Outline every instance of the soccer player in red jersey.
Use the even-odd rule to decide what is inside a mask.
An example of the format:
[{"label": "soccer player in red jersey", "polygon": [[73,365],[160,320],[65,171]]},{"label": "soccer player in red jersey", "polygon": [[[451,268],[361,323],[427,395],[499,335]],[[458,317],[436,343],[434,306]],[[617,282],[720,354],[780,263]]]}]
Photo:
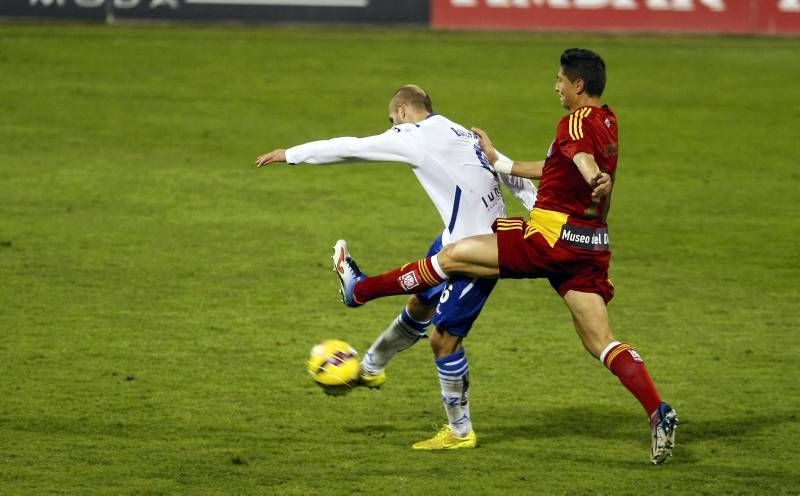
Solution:
[{"label": "soccer player in red jersey", "polygon": [[555,89],[561,103],[569,112],[558,124],[555,138],[543,162],[522,162],[500,159],[486,133],[479,129],[472,130],[482,137],[480,143],[495,170],[533,179],[540,179],[539,195],[529,218],[500,218],[495,221],[494,233],[466,238],[446,246],[437,254],[375,277],[368,277],[359,270],[343,243],[336,244],[336,258],[347,260],[345,274],[339,274],[343,299],[348,306],[358,306],[374,298],[421,291],[455,275],[485,278],[546,278],[564,300],[572,315],[575,326],[586,350],[611,371],[642,405],[649,417],[652,437],[651,462],[661,464],[671,455],[678,421],[676,411],[662,401],[641,357],[630,345],[614,340],[608,320],[607,305],[615,291],[608,277],[610,257],[608,226],[606,222],[617,164],[618,148],[617,120],[612,110],[599,102],[606,83],[605,64],[599,55],[587,49],[568,49],[562,54]]}]

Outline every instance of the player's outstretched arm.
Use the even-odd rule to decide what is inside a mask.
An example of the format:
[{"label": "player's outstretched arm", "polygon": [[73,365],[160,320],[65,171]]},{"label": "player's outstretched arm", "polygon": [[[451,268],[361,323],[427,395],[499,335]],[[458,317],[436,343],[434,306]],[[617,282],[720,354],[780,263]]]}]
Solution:
[{"label": "player's outstretched arm", "polygon": [[257,167],[261,168],[272,163],[279,162],[286,162],[285,149],[275,149],[275,150],[257,157],[256,162]]},{"label": "player's outstretched arm", "polygon": [[402,162],[413,165],[417,165],[421,163],[425,155],[415,139],[398,126],[395,126],[382,134],[360,138],[352,137],[340,137],[314,141],[294,146],[288,149],[278,149],[258,157],[256,163],[259,168],[274,162],[283,161],[293,164],[307,164],[320,165],[346,162],[355,160],[360,161]]},{"label": "player's outstretched arm", "polygon": [[479,138],[479,144],[484,151],[488,159],[497,172],[530,179],[539,179],[541,178],[544,165],[544,161],[530,162],[525,162],[506,160],[501,158],[485,131],[473,126],[472,130]]},{"label": "player's outstretched arm", "polygon": [[613,187],[613,182],[609,174],[601,171],[594,158],[590,153],[580,152],[573,157],[573,161],[588,184],[593,188],[592,197],[598,198],[609,195]]}]

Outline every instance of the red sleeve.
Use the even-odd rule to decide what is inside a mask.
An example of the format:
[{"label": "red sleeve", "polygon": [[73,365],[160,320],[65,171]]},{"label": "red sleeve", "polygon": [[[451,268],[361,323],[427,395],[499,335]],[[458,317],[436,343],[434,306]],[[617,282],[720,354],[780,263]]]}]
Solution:
[{"label": "red sleeve", "polygon": [[586,117],[591,112],[591,108],[583,108],[562,119],[558,126],[557,137],[558,144],[563,154],[571,159],[578,153],[582,152],[594,155],[594,148],[592,142],[592,131],[589,121]]}]

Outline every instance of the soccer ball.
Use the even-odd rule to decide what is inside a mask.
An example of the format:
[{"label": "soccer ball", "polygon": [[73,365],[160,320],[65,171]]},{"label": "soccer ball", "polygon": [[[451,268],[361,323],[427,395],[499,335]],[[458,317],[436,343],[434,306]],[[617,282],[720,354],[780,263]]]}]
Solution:
[{"label": "soccer ball", "polygon": [[360,368],[360,362],[356,350],[347,343],[340,340],[326,340],[312,348],[307,364],[307,369],[313,380],[321,387],[325,393],[332,395],[339,395],[346,394],[358,380]]}]

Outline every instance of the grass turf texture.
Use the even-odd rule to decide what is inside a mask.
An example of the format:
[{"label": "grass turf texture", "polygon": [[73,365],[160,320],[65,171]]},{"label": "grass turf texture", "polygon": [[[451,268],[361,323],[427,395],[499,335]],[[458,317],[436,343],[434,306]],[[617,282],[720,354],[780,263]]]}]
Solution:
[{"label": "grass turf texture", "polygon": [[[357,29],[146,27],[0,24],[0,398],[0,493],[7,494],[447,494],[458,488],[466,494],[636,494],[668,490],[676,494],[796,493],[800,491],[797,364],[798,190],[798,104],[787,89],[800,78],[799,40],[686,37],[600,37]],[[582,350],[564,305],[544,281],[502,281],[466,343],[472,368],[472,408],[480,448],[443,454],[413,452],[410,443],[430,436],[444,418],[431,353],[423,342],[389,364],[389,381],[383,391],[357,391],[344,398],[325,397],[304,372],[310,346],[326,338],[343,338],[362,351],[402,307],[403,298],[387,299],[354,311],[341,306],[328,259],[334,240],[344,237],[367,272],[383,271],[422,254],[442,225],[405,165],[255,168],[252,161],[260,152],[323,137],[372,134],[385,130],[387,101],[394,88],[413,81],[430,90],[436,110],[466,125],[481,125],[504,152],[520,159],[541,159],[562,113],[552,89],[559,53],[568,46],[590,46],[604,55],[610,69],[606,100],[615,107],[621,124],[621,159],[610,219],[617,295],[609,310],[616,336],[638,347],[663,393],[682,418],[675,455],[663,468],[648,465],[649,435],[643,411],[615,379]]]}]

